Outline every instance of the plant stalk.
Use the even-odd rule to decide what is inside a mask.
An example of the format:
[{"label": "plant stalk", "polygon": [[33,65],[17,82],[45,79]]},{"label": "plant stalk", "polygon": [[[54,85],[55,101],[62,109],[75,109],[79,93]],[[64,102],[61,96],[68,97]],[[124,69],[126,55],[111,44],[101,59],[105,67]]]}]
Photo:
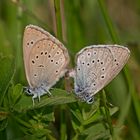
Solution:
[{"label": "plant stalk", "polygon": [[[61,40],[63,40],[62,29],[61,13],[61,8],[60,4],[61,0],[54,0],[55,17],[56,26],[57,34],[56,32],[56,37],[60,39]],[[67,135],[66,132],[67,134],[67,129],[65,116],[64,111],[65,113],[65,107],[61,106],[60,107],[60,140],[65,140],[67,139]]]}]

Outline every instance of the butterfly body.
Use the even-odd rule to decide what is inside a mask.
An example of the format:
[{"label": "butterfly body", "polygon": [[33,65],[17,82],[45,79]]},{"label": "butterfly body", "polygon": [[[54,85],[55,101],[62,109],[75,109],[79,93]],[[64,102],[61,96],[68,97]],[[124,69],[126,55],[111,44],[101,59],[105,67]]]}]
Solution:
[{"label": "butterfly body", "polygon": [[69,56],[67,50],[62,43],[46,31],[41,28],[37,26],[31,25],[27,25],[24,32],[23,45],[24,61],[25,67],[26,77],[29,84],[29,87],[26,88],[26,92],[30,95],[33,95],[33,99],[37,97],[39,97],[47,93],[49,93],[50,95],[49,89],[64,75],[67,70],[67,66],[69,62]]},{"label": "butterfly body", "polygon": [[123,67],[127,61],[129,57],[130,53],[128,49],[119,45],[94,45],[86,47],[79,52],[76,57],[76,66],[73,72],[72,77],[74,77],[74,87],[76,95],[82,100],[85,101],[90,104],[91,103],[94,101],[93,98],[94,95],[104,87],[113,79],[115,78],[115,77],[120,71]]},{"label": "butterfly body", "polygon": [[[52,94],[49,92],[49,90],[51,87],[46,86],[47,84],[46,83],[44,84],[42,83],[42,85],[40,87],[33,88],[29,86],[25,88],[25,92],[30,95],[33,95],[32,99],[33,98],[33,100],[38,97],[40,102],[40,96],[44,95],[43,95],[48,93],[50,95]],[[33,102],[34,102],[34,101]]]}]

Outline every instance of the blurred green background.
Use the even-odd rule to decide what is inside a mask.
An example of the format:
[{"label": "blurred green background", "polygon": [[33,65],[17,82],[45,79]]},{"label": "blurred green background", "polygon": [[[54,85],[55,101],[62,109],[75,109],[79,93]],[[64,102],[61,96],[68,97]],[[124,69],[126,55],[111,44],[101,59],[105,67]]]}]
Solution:
[{"label": "blurred green background", "polygon": [[[1,93],[0,100],[0,139],[31,139],[30,134],[33,140],[38,138],[42,139],[91,139],[115,139],[140,140],[140,60],[140,0],[118,0],[114,1],[110,0],[29,0],[0,0],[0,95]],[[80,125],[80,128],[74,126],[73,117],[69,117],[67,121],[64,115],[67,107],[68,107],[69,112],[76,116],[74,111],[78,106],[81,111],[80,107],[89,108],[82,105],[82,103],[72,103],[66,107],[66,105],[59,105],[61,107],[49,112],[56,113],[55,117],[46,122],[53,122],[53,126],[49,124],[49,129],[42,132],[40,128],[31,131],[32,128],[28,128],[29,132],[25,132],[22,127],[19,131],[18,129],[22,123],[24,116],[29,122],[33,113],[36,116],[40,115],[38,111],[29,110],[25,107],[27,112],[21,115],[20,112],[17,116],[16,121],[10,121],[9,112],[15,115],[16,110],[9,111],[9,102],[7,106],[3,101],[8,92],[15,93],[16,101],[16,104],[20,98],[17,94],[21,92],[22,86],[20,85],[28,85],[25,77],[23,60],[22,47],[22,42],[24,27],[29,24],[32,24],[40,26],[58,38],[65,45],[69,52],[71,58],[70,67],[74,67],[74,58],[76,53],[81,49],[86,46],[94,44],[118,44],[123,45],[129,48],[131,52],[131,56],[126,66],[123,70],[105,89],[108,102],[119,108],[111,117],[111,125],[114,127],[121,127],[121,129],[116,129],[113,134],[118,136],[110,137],[106,137],[106,135],[90,135],[97,129],[101,127],[99,126],[92,129],[86,133],[87,127]],[[36,132],[41,133],[39,138],[32,134]],[[67,126],[72,119],[71,127],[69,129]],[[81,132],[83,137],[78,137]],[[64,82],[60,82],[58,88]],[[45,138],[41,134],[45,132]],[[42,103],[41,107],[47,105]],[[19,118],[21,119],[18,123],[16,122]],[[67,124],[65,127],[63,127],[63,123]],[[31,96],[27,98],[31,101]],[[93,109],[96,113],[99,111]],[[88,137],[84,137],[85,133]],[[21,103],[26,105],[26,102]],[[102,116],[100,115],[94,114],[97,116]],[[50,134],[48,137],[46,133]],[[57,115],[59,116],[57,120]],[[65,122],[62,121],[63,118]]]}]

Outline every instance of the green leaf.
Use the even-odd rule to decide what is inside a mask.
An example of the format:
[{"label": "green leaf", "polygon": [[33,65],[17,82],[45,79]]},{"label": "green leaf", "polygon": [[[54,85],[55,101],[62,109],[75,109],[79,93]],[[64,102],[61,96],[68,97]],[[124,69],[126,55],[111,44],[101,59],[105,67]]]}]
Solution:
[{"label": "green leaf", "polygon": [[96,124],[84,130],[81,134],[82,135],[87,135],[87,136],[86,140],[90,140],[93,139],[91,140],[104,139],[109,139],[110,135],[109,130],[105,128],[103,124],[99,123],[97,124]]},{"label": "green leaf", "polygon": [[23,88],[21,84],[17,84],[16,86],[10,86],[6,95],[4,99],[4,104],[3,104],[6,110],[7,108],[8,111],[12,109],[12,111],[15,105],[20,99],[22,95]]},{"label": "green leaf", "polygon": [[58,89],[53,89],[51,92],[52,94],[53,95],[47,98],[47,96],[42,97],[41,101],[39,103],[35,104],[35,108],[39,108],[44,106],[59,105],[69,103],[76,102],[75,96],[72,94],[70,94],[64,90]]},{"label": "green leaf", "polygon": [[96,115],[99,108],[99,104],[100,105],[99,99],[97,100],[90,106],[89,105],[87,110],[85,106],[82,110],[83,117],[84,119],[84,125],[86,125],[94,121],[95,119],[96,121],[97,115],[96,117],[95,113]]},{"label": "green leaf", "polygon": [[73,120],[72,118],[73,122],[75,122],[77,125],[78,123],[78,127],[83,121],[83,118],[82,113],[80,109],[80,107],[78,103],[74,103],[76,104],[70,104],[70,110],[72,114],[72,116]]},{"label": "green leaf", "polygon": [[72,114],[72,123],[73,127],[76,131],[76,129],[82,129],[79,127],[84,126],[88,126],[88,127],[95,124],[95,123],[100,122],[104,119],[103,118],[98,110],[99,108],[99,100],[96,100],[92,105],[88,105],[87,103],[72,104],[68,105],[70,106],[70,110]]},{"label": "green leaf", "polygon": [[15,71],[15,66],[13,57],[4,57],[0,59],[0,105],[2,104],[6,91],[10,83]]},{"label": "green leaf", "polygon": [[114,115],[115,113],[119,111],[119,107],[112,107],[114,108],[109,108],[110,116]]},{"label": "green leaf", "polygon": [[5,120],[0,121],[0,131],[4,130],[7,126],[8,124],[8,119],[3,119]]},{"label": "green leaf", "polygon": [[47,123],[45,122],[55,121],[54,114],[54,108],[51,106],[46,106],[42,108],[38,108],[35,110],[30,110],[30,113],[33,119],[34,120],[38,122],[39,121],[43,122]]},{"label": "green leaf", "polygon": [[33,96],[28,96],[24,94],[23,95],[19,102],[17,103],[15,107],[16,107],[16,110],[20,111],[24,111],[30,109],[35,109],[40,108],[46,106],[51,106],[69,103],[76,102],[75,96],[71,94],[70,94],[64,90],[58,89],[54,89],[52,90],[51,91],[52,94],[49,98],[47,95],[41,96],[41,99],[39,103],[37,98],[36,100],[35,98],[35,106],[33,106],[32,97]]},{"label": "green leaf", "polygon": [[18,102],[22,95],[23,91],[23,86],[21,84],[17,84],[17,85],[13,87],[13,92],[11,96],[11,98],[14,106],[17,102]]}]

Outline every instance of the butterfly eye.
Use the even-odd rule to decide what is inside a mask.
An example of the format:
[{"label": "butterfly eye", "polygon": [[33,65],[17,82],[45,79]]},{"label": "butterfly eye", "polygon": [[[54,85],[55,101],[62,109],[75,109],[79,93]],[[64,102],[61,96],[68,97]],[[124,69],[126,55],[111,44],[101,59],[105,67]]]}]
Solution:
[{"label": "butterfly eye", "polygon": [[100,63],[103,64],[103,62]]},{"label": "butterfly eye", "polygon": [[47,51],[46,50],[45,55],[47,55]]},{"label": "butterfly eye", "polygon": [[53,59],[50,61],[53,62]]},{"label": "butterfly eye", "polygon": [[29,89],[26,90],[28,91],[26,92],[31,93],[31,90]]},{"label": "butterfly eye", "polygon": [[87,67],[88,66],[91,64],[87,63]]},{"label": "butterfly eye", "polygon": [[96,61],[92,60],[92,64],[93,63]]},{"label": "butterfly eye", "polygon": [[39,58],[37,54],[36,59],[38,59]]},{"label": "butterfly eye", "polygon": [[87,100],[88,105],[89,104],[92,104],[94,100],[92,99],[94,98],[89,98],[89,100]]}]

